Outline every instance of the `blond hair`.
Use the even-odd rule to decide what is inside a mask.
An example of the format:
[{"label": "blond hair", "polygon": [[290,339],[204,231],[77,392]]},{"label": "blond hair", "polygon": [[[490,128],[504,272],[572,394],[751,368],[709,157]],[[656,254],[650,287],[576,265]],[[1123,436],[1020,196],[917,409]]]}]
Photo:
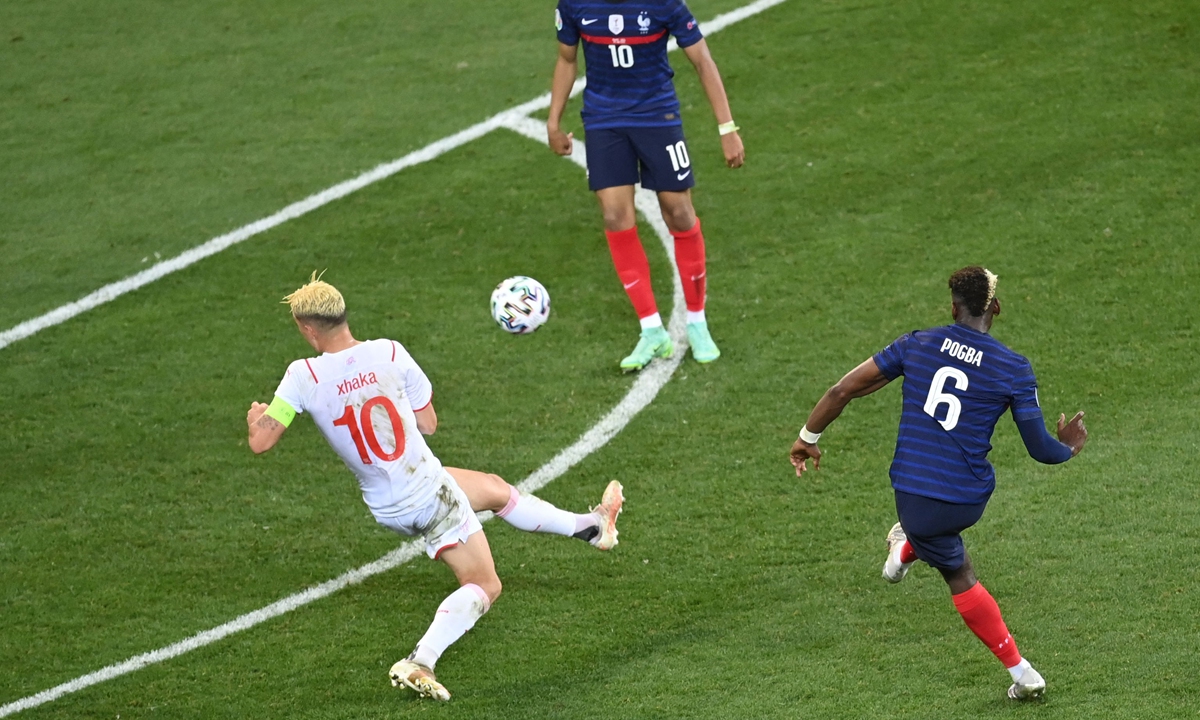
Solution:
[{"label": "blond hair", "polygon": [[321,275],[314,271],[309,282],[283,298],[283,302],[289,305],[293,316],[298,319],[318,322],[332,327],[344,323],[346,318],[346,306],[343,296],[334,286],[320,279]]}]

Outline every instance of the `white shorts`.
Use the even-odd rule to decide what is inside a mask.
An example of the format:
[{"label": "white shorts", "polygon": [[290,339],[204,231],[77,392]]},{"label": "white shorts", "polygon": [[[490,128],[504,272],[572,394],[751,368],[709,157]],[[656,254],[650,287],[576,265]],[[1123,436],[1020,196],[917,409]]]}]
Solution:
[{"label": "white shorts", "polygon": [[441,485],[429,504],[412,512],[396,517],[375,517],[378,523],[400,534],[408,536],[422,536],[426,543],[426,551],[429,557],[434,559],[445,549],[464,542],[482,527],[470,504],[469,500],[450,474],[444,471],[441,475]]}]

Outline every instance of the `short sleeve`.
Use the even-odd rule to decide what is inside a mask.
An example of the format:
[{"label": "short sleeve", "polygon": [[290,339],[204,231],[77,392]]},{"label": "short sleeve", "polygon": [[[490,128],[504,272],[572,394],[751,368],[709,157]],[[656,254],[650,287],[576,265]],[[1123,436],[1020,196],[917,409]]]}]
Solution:
[{"label": "short sleeve", "polygon": [[1043,416],[1037,392],[1037,382],[1030,365],[1027,360],[1017,371],[1014,377],[1010,402],[1013,418],[1017,421],[1036,418],[1040,420]]},{"label": "short sleeve", "polygon": [[297,413],[304,412],[304,395],[295,378],[295,365],[304,361],[297,361],[288,370],[275,392],[276,396],[287,402]]},{"label": "short sleeve", "polygon": [[401,363],[405,373],[405,392],[414,413],[424,409],[432,402],[433,391],[431,383],[426,375],[415,361],[399,343],[392,341],[395,352],[394,358]]},{"label": "short sleeve", "polygon": [[675,37],[680,48],[684,48],[694,45],[702,40],[703,36],[698,23],[685,3],[681,1],[671,4],[674,6],[667,21],[667,25],[671,34]]},{"label": "short sleeve", "polygon": [[574,46],[578,44],[580,39],[580,32],[566,0],[559,0],[558,5],[555,11],[555,25],[559,42],[565,45]]},{"label": "short sleeve", "polygon": [[902,336],[874,355],[875,362],[880,371],[891,381],[904,374],[904,363],[909,345],[914,334],[910,332]]}]

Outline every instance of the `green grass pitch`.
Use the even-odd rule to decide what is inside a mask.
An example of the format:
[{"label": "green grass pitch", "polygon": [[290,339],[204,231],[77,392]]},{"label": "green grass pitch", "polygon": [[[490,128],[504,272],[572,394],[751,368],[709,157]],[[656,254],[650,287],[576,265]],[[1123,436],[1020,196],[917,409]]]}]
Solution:
[{"label": "green grass pitch", "polygon": [[[438,664],[455,700],[439,706],[388,687],[386,668],[409,651],[454,581],[445,567],[420,559],[228,639],[19,714],[33,718],[1197,718],[1200,665],[1200,495],[1196,483],[1200,282],[1200,114],[1200,20],[1187,0],[972,3],[792,0],[710,38],[748,149],[745,169],[725,171],[707,103],[685,58],[674,55],[710,260],[710,323],[724,356],[710,367],[687,360],[653,403],[608,445],[540,493],[568,509],[595,503],[605,482],[619,477],[629,498],[618,549],[603,556],[576,542],[487,525],[506,595]],[[349,476],[305,418],[264,458],[245,448],[245,407],[268,398],[287,362],[308,352],[278,300],[318,267],[346,294],[357,334],[399,338],[432,376],[442,425],[430,443],[444,461],[521,479],[592,426],[632,383],[615,370],[637,329],[614,274],[581,170],[502,129],[0,352],[0,705],[205,630],[377,558],[399,543],[371,521]],[[0,329],[12,326],[546,91],[554,53],[550,2],[286,2],[9,0],[0,14]],[[1033,360],[1048,415],[1085,409],[1092,438],[1082,457],[1051,469],[1029,460],[1009,419],[994,439],[999,491],[966,542],[1021,649],[1049,681],[1044,704],[1009,704],[1006,673],[960,621],[937,574],[919,565],[899,587],[882,582],[883,537],[895,518],[887,476],[899,410],[898,386],[853,404],[825,436],[823,470],[797,481],[785,455],[813,401],[844,372],[904,331],[947,321],[946,276],[964,263],[985,263],[1002,277],[996,336]],[[503,335],[486,314],[491,286],[516,272],[544,281],[555,300],[551,323],[530,338]],[[661,302],[668,301],[668,261],[644,227]],[[694,0],[701,20],[738,7],[740,0]],[[567,114],[579,134],[577,100]]]}]

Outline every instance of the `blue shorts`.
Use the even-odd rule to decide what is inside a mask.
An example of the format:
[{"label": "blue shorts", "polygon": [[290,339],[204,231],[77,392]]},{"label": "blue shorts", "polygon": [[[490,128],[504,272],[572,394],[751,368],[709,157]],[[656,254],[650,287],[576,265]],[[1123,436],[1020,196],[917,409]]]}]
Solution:
[{"label": "blue shorts", "polygon": [[895,490],[897,514],[903,529],[918,558],[938,570],[955,571],[964,564],[966,555],[961,532],[975,524],[982,516],[988,502],[968,505],[951,503]]},{"label": "blue shorts", "polygon": [[695,183],[682,126],[639,127],[587,130],[586,135],[587,163],[589,187],[592,191],[613,187],[637,184],[640,180],[642,187],[654,191],[670,191],[679,192],[692,188]]}]

